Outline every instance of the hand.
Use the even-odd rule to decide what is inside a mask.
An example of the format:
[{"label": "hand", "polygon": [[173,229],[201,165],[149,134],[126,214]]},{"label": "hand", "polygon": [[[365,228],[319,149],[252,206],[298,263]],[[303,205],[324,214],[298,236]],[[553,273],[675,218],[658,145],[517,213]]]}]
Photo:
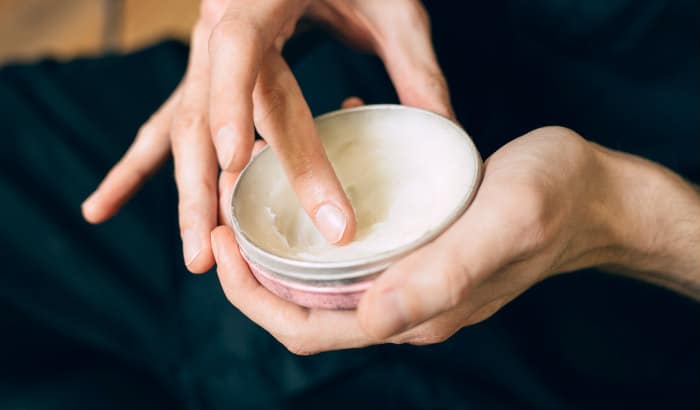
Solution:
[{"label": "hand", "polygon": [[[443,341],[463,327],[482,321],[537,282],[556,274],[593,266],[616,264],[642,269],[656,266],[649,259],[670,272],[684,272],[693,279],[695,296],[700,298],[700,280],[699,223],[694,224],[695,243],[661,257],[667,249],[653,239],[658,232],[665,232],[674,243],[676,236],[663,227],[675,226],[672,221],[664,221],[662,226],[645,225],[648,231],[630,232],[629,227],[638,227],[640,215],[628,204],[638,204],[646,190],[631,190],[629,186],[636,178],[663,191],[672,185],[658,166],[629,155],[609,151],[588,142],[572,131],[561,127],[548,127],[533,131],[507,144],[486,161],[484,179],[472,205],[460,219],[437,239],[398,262],[382,274],[362,297],[357,311],[333,311],[304,308],[278,298],[257,283],[241,257],[231,228],[222,225],[211,233],[222,287],[229,301],[251,319],[264,328],[295,354],[305,354],[384,343],[432,344]],[[670,207],[686,202],[694,211],[674,216],[682,221],[690,215],[699,215],[698,195],[686,186],[668,199]],[[221,189],[229,194],[235,177],[222,174]]]},{"label": "hand", "polygon": [[232,172],[240,171],[250,158],[254,126],[276,153],[302,205],[329,242],[341,244],[351,241],[355,230],[355,215],[317,137],[311,114],[295,79],[280,53],[284,43],[292,34],[298,19],[305,13],[312,18],[324,22],[350,42],[373,51],[382,58],[403,103],[431,110],[446,115],[452,115],[447,86],[432,49],[428,17],[418,0],[263,0],[252,3],[244,0],[203,0],[200,18],[193,30],[188,68],[182,82],[161,108],[143,125],[133,144],[96,190],[82,205],[85,220],[98,223],[110,218],[162,163],[171,150],[174,158],[176,182],[179,194],[179,218],[185,263],[191,272],[205,272],[213,263],[209,233],[217,225],[217,157],[222,169]]}]

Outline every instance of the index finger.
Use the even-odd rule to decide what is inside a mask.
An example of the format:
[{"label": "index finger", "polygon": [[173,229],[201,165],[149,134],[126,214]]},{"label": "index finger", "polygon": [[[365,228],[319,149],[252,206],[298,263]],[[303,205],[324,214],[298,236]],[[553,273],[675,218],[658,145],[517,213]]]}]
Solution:
[{"label": "index finger", "polygon": [[255,103],[255,123],[258,130],[274,150],[291,185],[305,211],[328,242],[336,244],[346,243],[354,238],[356,226],[356,217],[351,204],[327,156],[316,129],[311,113],[293,74],[280,54],[271,50],[266,56],[264,69],[260,72],[253,95]]}]

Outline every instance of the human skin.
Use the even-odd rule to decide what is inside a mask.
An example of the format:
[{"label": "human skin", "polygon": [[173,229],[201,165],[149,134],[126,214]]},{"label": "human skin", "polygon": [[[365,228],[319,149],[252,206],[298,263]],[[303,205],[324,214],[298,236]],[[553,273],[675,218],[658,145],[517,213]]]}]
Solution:
[{"label": "human skin", "polygon": [[[211,233],[221,286],[230,302],[294,353],[305,355],[331,350],[360,347],[382,343],[432,344],[444,341],[460,329],[486,319],[531,286],[552,276],[589,267],[598,267],[663,286],[700,301],[700,195],[692,185],[662,166],[632,155],[610,150],[585,140],[573,131],[562,127],[545,127],[533,131],[507,144],[486,160],[483,182],[470,208],[454,225],[434,241],[411,254],[385,271],[362,297],[356,311],[335,311],[303,308],[275,296],[256,281],[240,254],[231,227],[219,226]],[[235,175],[225,173],[219,179],[223,198],[230,196]],[[227,203],[222,203],[221,213],[229,212]]]},{"label": "human skin", "polygon": [[91,223],[100,223],[110,218],[163,162],[169,152],[173,154],[179,199],[179,220],[185,264],[192,273],[203,273],[214,264],[209,234],[217,224],[217,198],[216,183],[219,167],[228,172],[239,172],[248,161],[254,140],[254,128],[272,146],[303,207],[328,242],[341,245],[353,239],[356,223],[353,209],[334,172],[318,138],[310,111],[292,73],[281,55],[282,46],[292,34],[299,19],[304,15],[327,26],[353,45],[377,54],[383,61],[402,103],[453,117],[446,83],[433,51],[428,14],[417,0],[257,0],[203,0],[199,19],[193,30],[189,63],[182,82],[164,104],[141,128],[133,144],[96,190],[82,205],[83,216]]},{"label": "human skin", "polygon": [[[143,127],[133,145],[82,208],[89,222],[100,222],[111,217],[172,150],[175,160],[185,261],[192,272],[204,272],[213,264],[215,250],[221,284],[231,303],[273,335],[291,351],[303,354],[389,342],[423,344],[441,342],[463,327],[485,319],[536,282],[572,270],[596,266],[657,284],[700,299],[700,196],[686,181],[657,164],[587,142],[573,131],[557,127],[538,129],[509,143],[487,160],[483,184],[469,210],[443,235],[388,269],[363,296],[357,311],[327,311],[302,308],[274,296],[256,282],[241,257],[230,227],[221,226],[214,229],[218,212],[223,222],[236,172],[247,162],[252,142],[252,121],[279,156],[306,157],[326,178],[294,179],[294,166],[288,168],[293,187],[312,216],[314,206],[307,205],[327,195],[339,204],[345,204],[334,175],[328,172],[325,156],[302,151],[314,145],[311,118],[293,77],[276,50],[287,34],[288,20],[265,20],[264,16],[291,13],[281,1],[261,1],[262,18],[232,6],[242,1],[204,1],[202,16],[193,35],[190,63],[183,83]],[[305,11],[339,29],[345,38],[377,52],[384,61],[402,102],[451,116],[447,89],[429,42],[427,15],[411,1],[348,1],[297,2],[314,8]],[[209,88],[221,74],[210,55],[220,50],[248,50],[254,77],[233,67],[230,82],[215,89],[232,89],[230,96],[209,94]],[[231,158],[226,159],[227,140],[214,145],[211,135],[219,135],[214,118],[244,118],[231,126],[236,128]],[[220,174],[218,199],[226,203],[217,210],[216,151],[222,156],[226,171]],[[262,20],[279,29],[274,44],[264,47],[273,35],[261,36]],[[358,7],[362,5],[381,5],[368,14],[354,8],[331,9],[322,6]],[[236,108],[236,113],[213,114],[219,103]],[[294,124],[291,141],[282,140],[279,130]],[[392,19],[376,26],[382,10],[392,10]],[[317,185],[326,194],[304,196]],[[340,243],[350,238],[353,227],[348,226]],[[219,27],[216,41],[210,42],[213,26]],[[356,98],[347,104],[361,104]]]}]

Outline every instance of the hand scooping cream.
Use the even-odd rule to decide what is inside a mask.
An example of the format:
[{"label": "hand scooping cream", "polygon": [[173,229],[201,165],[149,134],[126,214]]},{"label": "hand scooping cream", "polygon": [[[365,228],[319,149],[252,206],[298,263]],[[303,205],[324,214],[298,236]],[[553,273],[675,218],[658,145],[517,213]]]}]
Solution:
[{"label": "hand scooping cream", "polygon": [[354,208],[357,219],[356,235],[351,243],[341,246],[329,244],[316,228],[294,194],[273,151],[264,148],[242,173],[234,190],[232,202],[232,221],[242,254],[261,283],[280,296],[305,306],[331,308],[352,308],[373,277],[402,257],[433,239],[459,217],[471,201],[480,180],[482,164],[478,152],[464,130],[446,118],[426,111],[401,106],[379,105],[338,111],[316,118],[317,129],[331,163]]},{"label": "hand scooping cream", "polygon": [[386,121],[380,114],[359,123],[348,122],[319,127],[319,132],[328,156],[356,212],[357,218],[357,234],[352,242],[344,246],[331,245],[322,237],[298,202],[273,152],[266,149],[249,169],[250,175],[240,188],[246,195],[240,198],[240,204],[236,209],[242,230],[253,241],[272,253],[289,258],[319,261],[340,261],[364,258],[395,249],[415,241],[440,225],[471,191],[476,177],[477,169],[471,160],[472,154],[469,142],[459,133],[437,134],[425,122],[412,120],[411,116],[401,121]]}]

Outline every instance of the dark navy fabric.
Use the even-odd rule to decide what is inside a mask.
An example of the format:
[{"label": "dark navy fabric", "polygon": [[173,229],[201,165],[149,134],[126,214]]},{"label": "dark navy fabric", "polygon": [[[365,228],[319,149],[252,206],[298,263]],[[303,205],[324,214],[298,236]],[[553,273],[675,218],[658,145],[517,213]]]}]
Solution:
[{"label": "dark navy fabric", "polygon": [[[11,66],[0,69],[0,208],[4,217],[0,231],[0,257],[5,271],[0,275],[0,409],[210,409],[356,409],[483,409],[514,408],[535,409],[700,408],[700,305],[665,290],[634,281],[591,271],[572,273],[539,284],[485,322],[460,331],[444,344],[424,347],[385,346],[296,357],[227,303],[214,274],[189,275],[182,266],[172,165],[168,163],[112,221],[93,227],[80,220],[80,203],[127,147],[136,131],[177,84],[185,68],[187,49],[182,44],[167,42],[131,55]],[[429,2],[437,51],[449,82],[457,114],[485,157],[508,141],[536,127],[555,124],[570,127],[593,141],[659,161],[692,181],[700,182],[700,6],[695,1],[511,1],[499,2]],[[378,60],[352,52],[333,40],[311,33],[288,46],[289,60],[315,115],[336,109],[344,97],[357,94],[369,103],[395,101],[396,96]]]}]

